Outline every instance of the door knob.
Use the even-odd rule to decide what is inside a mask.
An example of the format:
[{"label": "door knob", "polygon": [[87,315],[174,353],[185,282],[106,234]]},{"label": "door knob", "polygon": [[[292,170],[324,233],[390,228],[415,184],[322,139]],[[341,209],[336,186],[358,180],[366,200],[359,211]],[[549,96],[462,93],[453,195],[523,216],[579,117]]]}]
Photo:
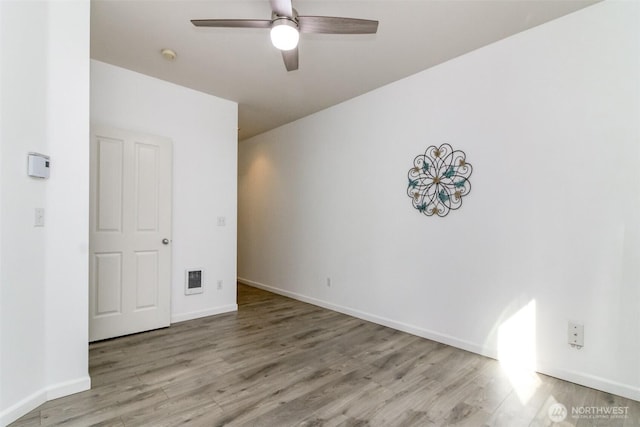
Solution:
[{"label": "door knob", "polygon": [[162,242],[164,245],[168,245],[169,243],[169,239],[165,238],[162,240]]}]

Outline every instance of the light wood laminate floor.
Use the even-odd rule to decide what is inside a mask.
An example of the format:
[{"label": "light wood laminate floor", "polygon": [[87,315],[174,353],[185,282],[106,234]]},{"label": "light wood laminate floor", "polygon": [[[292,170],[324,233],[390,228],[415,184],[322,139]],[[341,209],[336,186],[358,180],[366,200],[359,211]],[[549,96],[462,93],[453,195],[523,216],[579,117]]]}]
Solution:
[{"label": "light wood laminate floor", "polygon": [[[208,426],[446,426],[633,426],[640,425],[640,403],[542,375],[525,377],[526,388],[516,387],[497,361],[371,323],[239,284],[239,311],[175,324],[169,328],[90,344],[91,390],[48,402],[17,421],[13,426]],[[626,417],[614,419],[572,418],[571,407],[626,408]],[[557,401],[565,405],[569,412],[565,422],[552,424],[547,408]]]}]

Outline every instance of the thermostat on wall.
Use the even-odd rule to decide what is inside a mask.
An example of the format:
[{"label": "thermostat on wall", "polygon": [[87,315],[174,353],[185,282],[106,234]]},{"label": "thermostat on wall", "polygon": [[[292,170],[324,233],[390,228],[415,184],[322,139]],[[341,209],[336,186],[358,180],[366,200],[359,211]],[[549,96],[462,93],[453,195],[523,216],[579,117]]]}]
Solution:
[{"label": "thermostat on wall", "polygon": [[197,294],[203,292],[203,273],[202,269],[187,269],[185,276],[185,295]]},{"label": "thermostat on wall", "polygon": [[28,175],[32,177],[45,179],[49,178],[50,164],[50,157],[39,153],[30,152],[28,155]]}]

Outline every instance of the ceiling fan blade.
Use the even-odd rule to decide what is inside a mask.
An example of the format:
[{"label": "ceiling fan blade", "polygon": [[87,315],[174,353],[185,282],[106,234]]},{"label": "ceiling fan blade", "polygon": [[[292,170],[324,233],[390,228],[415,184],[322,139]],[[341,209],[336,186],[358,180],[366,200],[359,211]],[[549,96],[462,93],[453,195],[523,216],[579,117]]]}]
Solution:
[{"label": "ceiling fan blade", "polygon": [[298,16],[299,31],[303,33],[330,34],[373,34],[377,32],[378,25],[378,21],[362,19],[338,17],[312,16]]},{"label": "ceiling fan blade", "polygon": [[239,19],[197,19],[195,20],[191,20],[192,24],[197,27],[213,27],[236,28],[271,28],[271,20],[261,20]]},{"label": "ceiling fan blade", "polygon": [[274,12],[279,16],[293,17],[293,10],[291,0],[270,0],[271,7],[273,12]]},{"label": "ceiling fan blade", "polygon": [[287,71],[293,71],[298,69],[298,47],[294,48],[294,49],[286,51],[281,51],[282,55]]}]

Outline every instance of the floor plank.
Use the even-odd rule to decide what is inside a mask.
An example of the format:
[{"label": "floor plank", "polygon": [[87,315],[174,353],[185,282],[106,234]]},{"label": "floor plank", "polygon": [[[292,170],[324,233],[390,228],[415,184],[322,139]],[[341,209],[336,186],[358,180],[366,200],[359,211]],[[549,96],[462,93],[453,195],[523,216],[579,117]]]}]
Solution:
[{"label": "floor plank", "polygon": [[[91,344],[89,358],[93,389],[48,402],[13,423],[12,427],[59,426],[242,426],[276,427],[297,426],[506,426],[640,426],[640,403],[542,375],[531,374],[532,392],[525,398],[518,394],[498,362],[478,355],[243,285],[238,285],[239,312],[182,322],[167,328]],[[555,425],[548,416],[549,408],[557,401],[570,406],[628,407],[628,417],[607,420],[568,417]]]}]

